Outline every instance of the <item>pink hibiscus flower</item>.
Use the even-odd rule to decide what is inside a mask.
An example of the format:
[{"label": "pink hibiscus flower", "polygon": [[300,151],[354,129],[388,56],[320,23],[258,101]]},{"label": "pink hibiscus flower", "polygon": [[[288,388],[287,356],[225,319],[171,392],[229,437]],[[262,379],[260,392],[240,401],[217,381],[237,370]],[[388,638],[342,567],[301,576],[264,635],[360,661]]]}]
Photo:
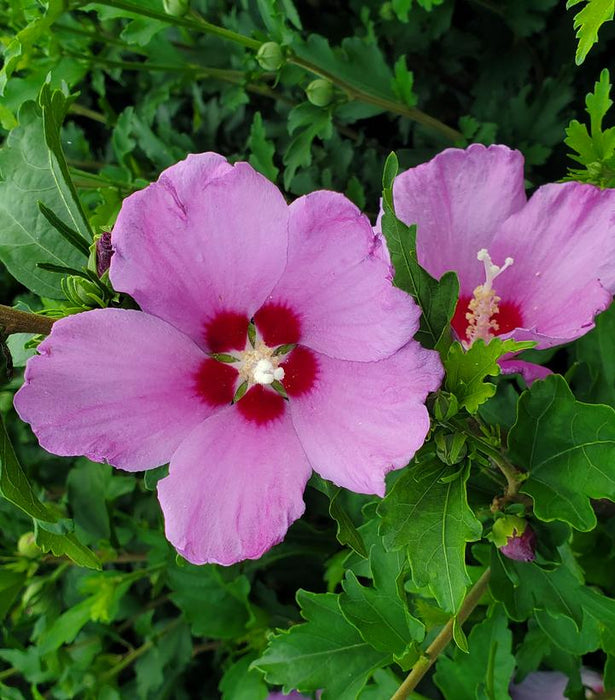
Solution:
[{"label": "pink hibiscus flower", "polygon": [[290,524],[304,513],[302,494],[312,469],[339,485],[361,493],[384,494],[384,474],[405,465],[424,440],[430,423],[423,399],[440,385],[442,369],[437,355],[412,341],[420,312],[410,297],[393,287],[381,240],[373,235],[369,222],[343,195],[318,191],[287,205],[278,189],[244,162],[231,167],[219,154],[193,155],[162,173],[157,182],[125,199],[114,230],[110,277],[115,289],[131,294],[143,310],[98,309],[59,320],[26,368],[25,383],[14,399],[17,412],[31,425],[43,448],[60,455],[83,455],[129,471],[148,470],[170,461],[169,475],[157,485],[168,539],[190,562],[230,564],[245,558],[256,558],[282,538]]},{"label": "pink hibiscus flower", "polygon": [[[477,144],[465,149],[448,149],[429,161],[399,175],[394,182],[394,202],[397,216],[407,224],[417,224],[417,254],[420,264],[435,278],[453,269],[459,277],[460,295],[452,325],[459,340],[468,346],[479,337],[487,341],[493,336],[537,341],[537,348],[547,348],[574,340],[593,328],[595,316],[610,305],[615,287],[615,191],[573,182],[546,185],[539,188],[528,201],[524,192],[523,158],[521,153],[500,145],[487,147]],[[508,357],[500,362],[504,372],[521,372],[530,381],[549,372],[544,368]]]}]

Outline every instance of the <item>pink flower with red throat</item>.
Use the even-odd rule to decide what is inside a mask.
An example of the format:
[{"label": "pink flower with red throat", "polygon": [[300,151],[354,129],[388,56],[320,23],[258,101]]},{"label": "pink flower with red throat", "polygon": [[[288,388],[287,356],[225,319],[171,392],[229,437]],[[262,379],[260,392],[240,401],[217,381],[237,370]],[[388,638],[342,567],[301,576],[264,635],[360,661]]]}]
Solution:
[{"label": "pink flower with red throat", "polygon": [[[524,191],[523,158],[520,152],[498,145],[487,147],[476,144],[466,149],[447,149],[427,163],[408,170],[396,178],[393,191],[396,215],[407,224],[417,224],[417,254],[420,264],[436,279],[449,269],[457,272],[460,284],[460,296],[452,325],[459,340],[467,346],[480,337],[487,342],[493,336],[536,341],[538,348],[547,348],[574,340],[593,328],[595,316],[610,304],[615,287],[615,191],[573,182],[541,186],[528,201]],[[545,368],[511,358],[501,360],[503,372],[521,372],[530,381],[549,372]]]},{"label": "pink flower with red throat", "polygon": [[443,373],[437,354],[413,342],[420,312],[410,297],[393,287],[381,239],[374,236],[368,220],[343,195],[318,191],[287,205],[278,189],[244,162],[232,166],[218,154],[193,155],[162,173],[157,182],[125,199],[114,230],[110,277],[115,289],[131,294],[143,311],[104,308],[59,320],[30,363],[14,403],[21,417],[31,424],[43,448],[60,455],[83,455],[133,472],[170,462],[169,475],[157,484],[168,539],[184,557],[195,563],[213,562],[227,565],[245,558],[256,558],[283,538],[287,529],[304,511],[302,494],[312,469],[339,485],[358,492],[383,495],[385,473],[403,467],[421,445],[430,426],[424,397],[439,386]]}]

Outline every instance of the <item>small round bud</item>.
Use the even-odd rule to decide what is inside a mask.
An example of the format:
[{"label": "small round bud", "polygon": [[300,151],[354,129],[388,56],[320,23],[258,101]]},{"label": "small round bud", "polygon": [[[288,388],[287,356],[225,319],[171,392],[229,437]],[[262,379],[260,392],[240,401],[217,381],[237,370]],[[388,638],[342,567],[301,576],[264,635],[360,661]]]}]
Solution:
[{"label": "small round bud", "polygon": [[308,101],[312,104],[319,107],[325,107],[329,105],[333,98],[333,86],[331,82],[327,80],[319,78],[314,80],[307,86],[306,93]]},{"label": "small round bud", "polygon": [[17,550],[20,556],[32,559],[37,557],[41,554],[41,550],[35,542],[35,536],[33,532],[26,532],[18,539]]},{"label": "small round bud", "polygon": [[256,59],[262,69],[266,71],[277,71],[285,62],[283,51],[281,46],[275,42],[266,42],[261,45],[256,55]]},{"label": "small round bud", "polygon": [[165,12],[170,15],[176,17],[182,17],[188,12],[189,8],[189,0],[163,0],[163,7]]}]

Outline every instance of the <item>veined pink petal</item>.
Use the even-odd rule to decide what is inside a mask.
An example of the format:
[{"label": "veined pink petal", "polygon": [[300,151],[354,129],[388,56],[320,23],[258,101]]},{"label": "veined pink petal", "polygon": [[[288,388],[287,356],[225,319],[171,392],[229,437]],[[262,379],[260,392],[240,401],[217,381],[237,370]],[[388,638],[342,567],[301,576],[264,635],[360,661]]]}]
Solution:
[{"label": "veined pink petal", "polygon": [[[593,318],[610,304],[615,286],[615,192],[577,183],[548,184],[538,189],[524,208],[501,225],[489,249],[495,264],[501,264],[506,257],[514,258],[514,264],[497,278],[494,284],[497,293],[502,299],[516,304],[522,315],[524,328],[533,329],[540,335],[556,339],[552,342],[540,342],[539,347],[546,347],[575,339],[593,328]],[[514,332],[515,339],[522,339]]]},{"label": "veined pink petal", "polygon": [[461,295],[471,295],[475,287],[484,281],[483,267],[475,258],[481,248],[489,248],[499,225],[524,206],[526,199],[524,191],[523,160],[521,153],[500,145],[486,147],[479,144],[474,144],[466,149],[447,149],[428,162],[401,173],[394,181],[394,204],[398,218],[408,224],[417,224],[417,255],[420,263],[432,276],[439,278],[447,270],[454,270],[459,276]]},{"label": "veined pink petal", "polygon": [[39,346],[40,355],[30,359],[25,372],[25,383],[15,396],[15,406],[21,418],[29,423],[44,448],[57,455],[84,455],[94,461],[105,461],[128,471],[138,471],[163,465],[190,431],[211,414],[212,410],[197,396],[195,376],[204,355],[192,340],[162,320],[139,311],[112,309],[90,311],[65,318],[54,323],[51,334]]},{"label": "veined pink petal", "polygon": [[274,303],[286,304],[298,314],[301,324],[301,344],[340,359],[363,361],[377,360],[388,356],[407,343],[417,330],[420,311],[410,296],[391,285],[389,265],[382,253],[383,241],[375,235],[367,218],[341,194],[323,191],[299,198],[290,207],[288,265],[269,299]]},{"label": "veined pink petal", "polygon": [[294,430],[287,410],[277,419],[264,424],[246,420],[235,407],[229,407],[216,414],[195,429],[179,448],[171,460],[169,476],[158,483],[158,494],[165,518],[165,530],[167,538],[185,558],[195,564],[210,563],[229,565],[246,558],[254,559],[282,540],[288,528],[304,511],[302,495],[311,470]]},{"label": "veined pink petal", "polygon": [[285,267],[288,242],[288,208],[279,190],[245,162],[230,166],[217,154],[193,155],[163,172],[157,182],[127,198],[124,202],[113,231],[114,255],[111,262],[110,277],[116,289],[131,294],[144,310],[168,321],[204,347],[205,324],[221,312],[244,313],[249,317],[261,306],[275,285]]},{"label": "veined pink petal", "polygon": [[316,353],[319,368],[317,380],[309,392],[291,397],[290,410],[295,428],[313,469],[323,477],[355,492],[385,495],[384,475],[390,471],[404,467],[423,443],[429,427],[429,416],[424,404],[427,394],[440,386],[443,372],[438,353],[423,349],[418,343],[412,341],[395,354],[381,361],[368,363],[341,361]]}]

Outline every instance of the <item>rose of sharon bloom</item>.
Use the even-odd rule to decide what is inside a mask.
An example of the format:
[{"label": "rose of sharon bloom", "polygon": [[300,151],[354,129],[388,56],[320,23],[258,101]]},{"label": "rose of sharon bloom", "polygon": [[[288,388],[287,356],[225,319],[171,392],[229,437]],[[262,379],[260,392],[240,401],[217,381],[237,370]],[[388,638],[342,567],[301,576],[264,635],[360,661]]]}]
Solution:
[{"label": "rose of sharon bloom", "polygon": [[[452,324],[457,337],[467,347],[479,337],[488,342],[492,336],[537,341],[537,348],[546,348],[574,340],[593,328],[595,316],[610,304],[615,287],[615,191],[573,182],[546,185],[538,188],[528,202],[524,189],[523,160],[521,153],[500,145],[487,147],[476,144],[464,149],[447,149],[429,162],[408,170],[396,178],[393,191],[396,215],[407,224],[417,224],[417,254],[420,264],[436,279],[450,269],[459,276],[460,296]],[[521,372],[529,382],[549,371],[509,356],[500,362],[503,372]]]},{"label": "rose of sharon bloom", "polygon": [[[521,683],[511,685],[509,690],[512,700],[566,700],[564,693],[569,680],[565,674],[555,671],[539,671],[529,674]],[[595,693],[603,693],[603,683],[600,675],[590,669],[582,668],[581,673],[582,684],[587,688],[586,697],[590,697]]]},{"label": "rose of sharon bloom", "polygon": [[15,397],[15,407],[48,451],[61,455],[82,455],[130,471],[146,470],[170,462],[169,475],[157,484],[168,539],[189,562],[229,564],[258,556],[282,539],[289,525],[304,513],[302,494],[312,469],[337,484],[360,493],[384,494],[386,472],[403,467],[423,442],[429,426],[424,397],[439,386],[443,373],[437,354],[412,341],[420,312],[410,297],[393,286],[381,239],[374,236],[368,219],[342,195],[325,191],[303,196],[288,207],[278,188],[244,162],[232,166],[216,153],[193,155],[163,172],[157,182],[125,199],[114,229],[110,276],[114,289],[131,294],[143,310],[100,309],[60,319],[26,368],[24,385]]}]

